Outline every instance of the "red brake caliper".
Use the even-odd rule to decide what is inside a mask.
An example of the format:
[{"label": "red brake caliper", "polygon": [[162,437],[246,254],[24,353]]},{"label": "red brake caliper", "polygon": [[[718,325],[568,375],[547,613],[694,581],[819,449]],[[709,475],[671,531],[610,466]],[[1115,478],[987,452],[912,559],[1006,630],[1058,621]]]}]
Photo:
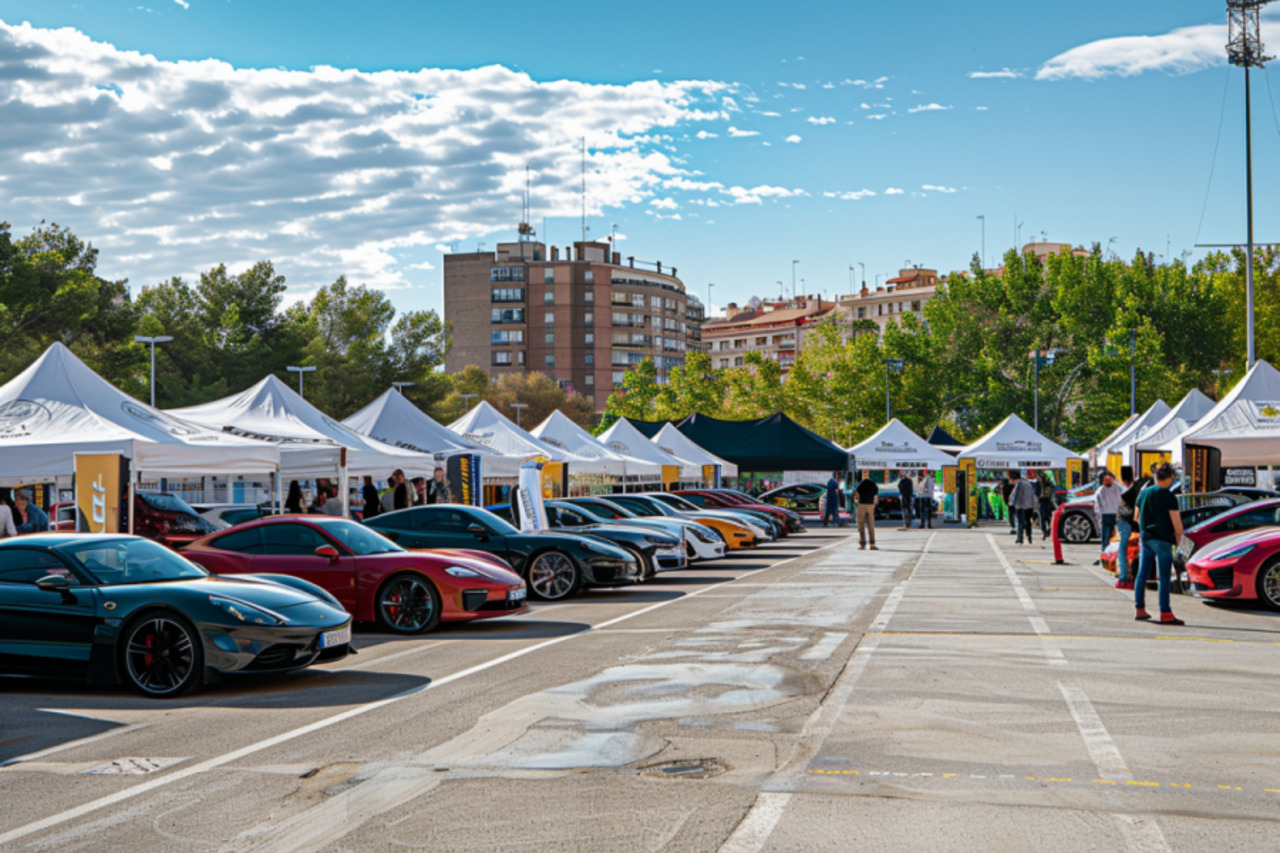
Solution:
[{"label": "red brake caliper", "polygon": [[[144,665],[148,668],[152,666],[152,655],[149,653],[144,656]],[[153,634],[149,634],[146,639],[145,646],[152,649],[154,636]]]}]

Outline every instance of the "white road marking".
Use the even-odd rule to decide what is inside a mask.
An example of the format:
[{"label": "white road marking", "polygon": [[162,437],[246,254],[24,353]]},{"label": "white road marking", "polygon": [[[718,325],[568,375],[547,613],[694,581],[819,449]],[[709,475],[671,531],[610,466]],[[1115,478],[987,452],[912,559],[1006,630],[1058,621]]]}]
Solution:
[{"label": "white road marking", "polygon": [[144,728],[148,724],[140,723],[121,726],[116,721],[105,718],[91,716],[71,711],[56,709],[43,709],[36,709],[42,712],[71,716],[114,724],[118,727],[90,736],[57,745],[0,762],[0,768],[11,767],[62,751],[102,740],[110,737]]},{"label": "white road marking", "polygon": [[[1079,688],[1059,683],[1060,690],[1084,741],[1087,750],[1097,766],[1099,778],[1122,783],[1134,780],[1121,754],[1086,694]],[[1115,814],[1129,850],[1154,853],[1171,850],[1155,818],[1137,815]]]},{"label": "white road marking", "polygon": [[245,757],[396,703],[428,690],[440,687],[566,641],[640,616],[680,601],[684,601],[763,571],[770,571],[786,564],[844,543],[844,538],[834,542],[764,567],[747,571],[737,578],[708,586],[677,598],[663,601],[566,635],[546,640],[383,699],[353,707],[345,711],[160,776],[114,793],[15,828],[0,835],[0,846],[68,822],[100,810],[135,798],[151,791],[225,765]]},{"label": "white road marking", "polygon": [[1067,661],[1057,643],[1048,636],[1051,632],[1022,583],[1016,572],[998,545],[994,536],[989,533],[985,535],[1011,583],[1033,629],[1040,638],[1046,658],[1051,665],[1066,665]]},{"label": "white road marking", "polygon": [[765,786],[776,790],[764,790],[738,827],[720,849],[720,853],[757,853],[762,850],[781,819],[808,762],[817,755],[850,698],[853,690],[878,646],[884,631],[904,596],[908,585],[933,544],[936,534],[931,534],[907,576],[890,594],[825,699],[807,720],[790,758]]}]

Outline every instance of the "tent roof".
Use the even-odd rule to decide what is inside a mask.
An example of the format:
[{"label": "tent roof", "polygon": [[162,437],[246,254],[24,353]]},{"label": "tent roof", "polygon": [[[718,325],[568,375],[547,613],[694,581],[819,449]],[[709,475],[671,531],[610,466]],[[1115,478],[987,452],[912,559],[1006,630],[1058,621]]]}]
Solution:
[{"label": "tent roof", "polygon": [[651,441],[626,419],[620,419],[597,438],[612,451],[634,457],[663,466],[675,466],[680,468],[680,479],[686,481],[701,480],[701,470],[698,465],[674,456]]},{"label": "tent roof", "polygon": [[397,390],[392,387],[367,406],[344,420],[342,424],[360,434],[393,446],[423,453],[443,454],[466,453],[488,453],[487,449],[454,433],[422,411]]},{"label": "tent roof", "polygon": [[858,469],[915,469],[936,470],[957,464],[953,456],[923,440],[898,419],[895,418],[867,439],[849,448],[848,452],[854,456]]},{"label": "tent roof", "polygon": [[1082,458],[1045,437],[1016,415],[1011,414],[991,431],[963,449],[957,458],[964,459],[974,458],[979,468],[1009,468],[1024,469],[1065,468],[1068,461]]},{"label": "tent roof", "polygon": [[651,439],[661,431],[670,421],[660,421],[652,422],[639,420],[630,418],[626,418],[636,429],[649,439]]},{"label": "tent roof", "polygon": [[1161,445],[1187,430],[1213,409],[1217,403],[1197,389],[1192,389],[1165,417],[1141,434],[1135,437],[1134,447],[1138,450],[1157,450]]},{"label": "tent roof", "polygon": [[689,416],[677,425],[681,432],[707,451],[734,463],[743,471],[789,471],[847,470],[849,463],[848,453],[842,448],[800,425],[783,413],[779,412],[756,421],[724,421],[697,414]]},{"label": "tent roof", "polygon": [[1157,400],[1151,407],[1139,415],[1130,418],[1129,425],[1116,433],[1107,441],[1098,445],[1098,454],[1122,453],[1133,441],[1140,431],[1144,431],[1162,420],[1172,409],[1162,400]]},{"label": "tent roof", "polygon": [[1215,447],[1221,452],[1221,465],[1243,464],[1270,465],[1280,464],[1280,373],[1266,361],[1260,359],[1240,382],[1209,412],[1197,423],[1165,444],[1165,449],[1172,450],[1174,462],[1181,462],[1187,444]]},{"label": "tent roof", "polygon": [[360,434],[333,419],[305,400],[273,374],[243,392],[202,405],[172,410],[170,414],[226,432],[279,444],[284,473],[299,477],[328,476],[336,472],[341,448],[347,448],[347,476],[385,476],[397,467],[416,474],[430,474],[435,463],[430,455],[392,446]]},{"label": "tent roof", "polygon": [[1137,414],[1131,414],[1126,417],[1124,421],[1102,440],[1091,449],[1090,453],[1100,454],[1104,452],[1105,448],[1132,426],[1139,417]]},{"label": "tent roof", "polygon": [[722,476],[733,477],[738,476],[738,467],[733,463],[716,456],[702,448],[678,430],[675,425],[668,422],[649,440],[668,453],[679,458],[698,465],[720,465]]},{"label": "tent roof", "polygon": [[569,452],[586,460],[586,463],[575,463],[570,470],[619,476],[661,476],[661,465],[615,452],[557,409],[529,433],[552,448]]},{"label": "tent roof", "polygon": [[481,468],[483,475],[500,476],[518,476],[521,462],[528,457],[542,455],[555,462],[571,464],[570,472],[583,470],[589,461],[572,453],[549,446],[508,419],[489,403],[482,400],[467,413],[447,426],[449,430],[492,451],[498,458],[486,458]]},{"label": "tent roof", "polygon": [[279,467],[280,452],[272,445],[227,435],[180,419],[135,400],[99,376],[61,343],[55,343],[24,371],[0,388],[0,474],[6,481],[23,482],[74,474],[74,453],[120,453],[133,458],[136,469],[153,476],[196,477],[211,474],[265,474]]}]

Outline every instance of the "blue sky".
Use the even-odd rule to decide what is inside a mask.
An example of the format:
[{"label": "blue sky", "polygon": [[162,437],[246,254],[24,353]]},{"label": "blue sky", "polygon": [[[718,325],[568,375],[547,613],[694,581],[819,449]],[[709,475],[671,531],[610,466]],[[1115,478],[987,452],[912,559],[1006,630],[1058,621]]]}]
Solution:
[{"label": "blue sky", "polygon": [[[271,257],[301,297],[340,274],[388,289],[399,308],[440,308],[441,251],[513,238],[525,163],[532,165],[535,225],[561,246],[580,237],[577,137],[589,138],[588,221],[597,239],[616,223],[622,254],[673,264],[692,291],[719,304],[789,289],[793,258],[809,292],[845,293],[851,264],[862,262],[869,283],[909,262],[946,270],[966,267],[985,223],[988,259],[1011,247],[1018,221],[1022,238],[1109,244],[1124,257],[1139,249],[1177,256],[1199,242],[1229,242],[1243,235],[1243,81],[1223,63],[1224,4],[1170,0],[1161,4],[1073,3],[1070,9],[987,3],[733,3],[561,4],[195,0],[0,2],[0,215],[22,232],[43,217],[68,225],[103,248],[102,272],[143,285],[225,261],[234,268]],[[1255,172],[1258,238],[1280,240],[1280,125],[1272,111],[1280,70],[1255,75]],[[1280,15],[1267,18],[1267,37],[1280,49]]]}]

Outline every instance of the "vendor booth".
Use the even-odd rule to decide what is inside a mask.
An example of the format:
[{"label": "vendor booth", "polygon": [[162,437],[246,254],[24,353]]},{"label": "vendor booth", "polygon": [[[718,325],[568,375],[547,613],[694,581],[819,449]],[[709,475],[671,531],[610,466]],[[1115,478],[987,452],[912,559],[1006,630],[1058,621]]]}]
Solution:
[{"label": "vendor booth", "polygon": [[1193,389],[1162,419],[1140,434],[1136,435],[1131,443],[1131,458],[1135,467],[1135,475],[1148,472],[1152,464],[1172,461],[1171,453],[1162,449],[1163,445],[1198,423],[1217,403],[1197,389]]},{"label": "vendor booth", "polygon": [[678,430],[673,424],[667,423],[651,438],[652,442],[669,454],[687,462],[697,465],[701,468],[703,485],[709,488],[719,488],[722,476],[736,478],[739,470],[738,466],[711,453],[698,445]]},{"label": "vendor booth", "polygon": [[644,460],[659,465],[661,470],[660,481],[662,488],[666,489],[681,484],[698,485],[701,481],[701,468],[697,464],[675,457],[651,441],[626,419],[620,419],[597,438],[614,452]]},{"label": "vendor booth", "polygon": [[[1070,451],[1045,437],[1016,415],[1010,415],[991,431],[963,449],[957,457],[967,484],[977,483],[979,471],[1045,471],[1062,471],[1066,473],[1065,485],[1069,488],[1080,484],[1085,474],[1083,457]],[[976,525],[978,513],[977,504],[977,490],[970,487],[966,496],[966,516],[970,526]]]},{"label": "vendor booth", "polygon": [[697,414],[689,416],[677,424],[679,431],[708,452],[737,465],[742,472],[779,472],[790,471],[843,472],[852,469],[849,453],[839,446],[797,423],[784,413],[780,412],[755,421],[725,421]]},{"label": "vendor booth", "polygon": [[[611,450],[606,444],[588,432],[557,409],[532,431],[531,435],[551,448],[569,452],[588,461],[582,467],[588,471],[620,482],[660,482],[661,465]],[[575,474],[580,466],[574,466]]]},{"label": "vendor booth", "polygon": [[935,426],[926,440],[928,444],[940,450],[949,454],[953,457],[957,454],[965,447],[964,443],[955,438],[940,426]]},{"label": "vendor booth", "polygon": [[601,471],[599,463],[558,448],[551,447],[517,425],[483,399],[459,419],[448,425],[449,430],[471,442],[486,448],[495,455],[482,462],[485,485],[485,505],[505,502],[509,497],[507,491],[516,484],[524,460],[537,456],[548,459],[540,468],[547,497],[567,496],[570,472]]},{"label": "vendor booth", "polygon": [[342,424],[360,434],[399,448],[434,455],[438,457],[461,453],[489,455],[492,451],[453,432],[436,421],[412,403],[400,392],[393,388],[388,390],[367,406],[344,420]]},{"label": "vendor booth", "polygon": [[[870,437],[848,449],[860,472],[884,471],[884,483],[890,483],[894,471],[943,473],[944,493],[950,498],[943,501],[944,517],[953,517],[960,502],[955,496],[957,485],[957,461],[953,455],[928,443],[898,419],[894,418]],[[946,509],[948,502],[952,508],[949,514]]]},{"label": "vendor booth", "polygon": [[1133,462],[1130,452],[1135,437],[1148,430],[1167,416],[1172,409],[1162,400],[1158,400],[1144,412],[1127,420],[1128,425],[1113,434],[1111,438],[1098,445],[1096,457],[1092,460],[1094,465],[1107,468],[1118,480],[1123,466],[1131,466]]},{"label": "vendor booth", "polygon": [[1237,485],[1256,485],[1259,467],[1280,466],[1280,373],[1267,362],[1260,359],[1231,391],[1195,425],[1164,444],[1162,448],[1170,453],[1175,464],[1182,464],[1184,471],[1184,490],[1191,492],[1214,491],[1228,482]]}]

